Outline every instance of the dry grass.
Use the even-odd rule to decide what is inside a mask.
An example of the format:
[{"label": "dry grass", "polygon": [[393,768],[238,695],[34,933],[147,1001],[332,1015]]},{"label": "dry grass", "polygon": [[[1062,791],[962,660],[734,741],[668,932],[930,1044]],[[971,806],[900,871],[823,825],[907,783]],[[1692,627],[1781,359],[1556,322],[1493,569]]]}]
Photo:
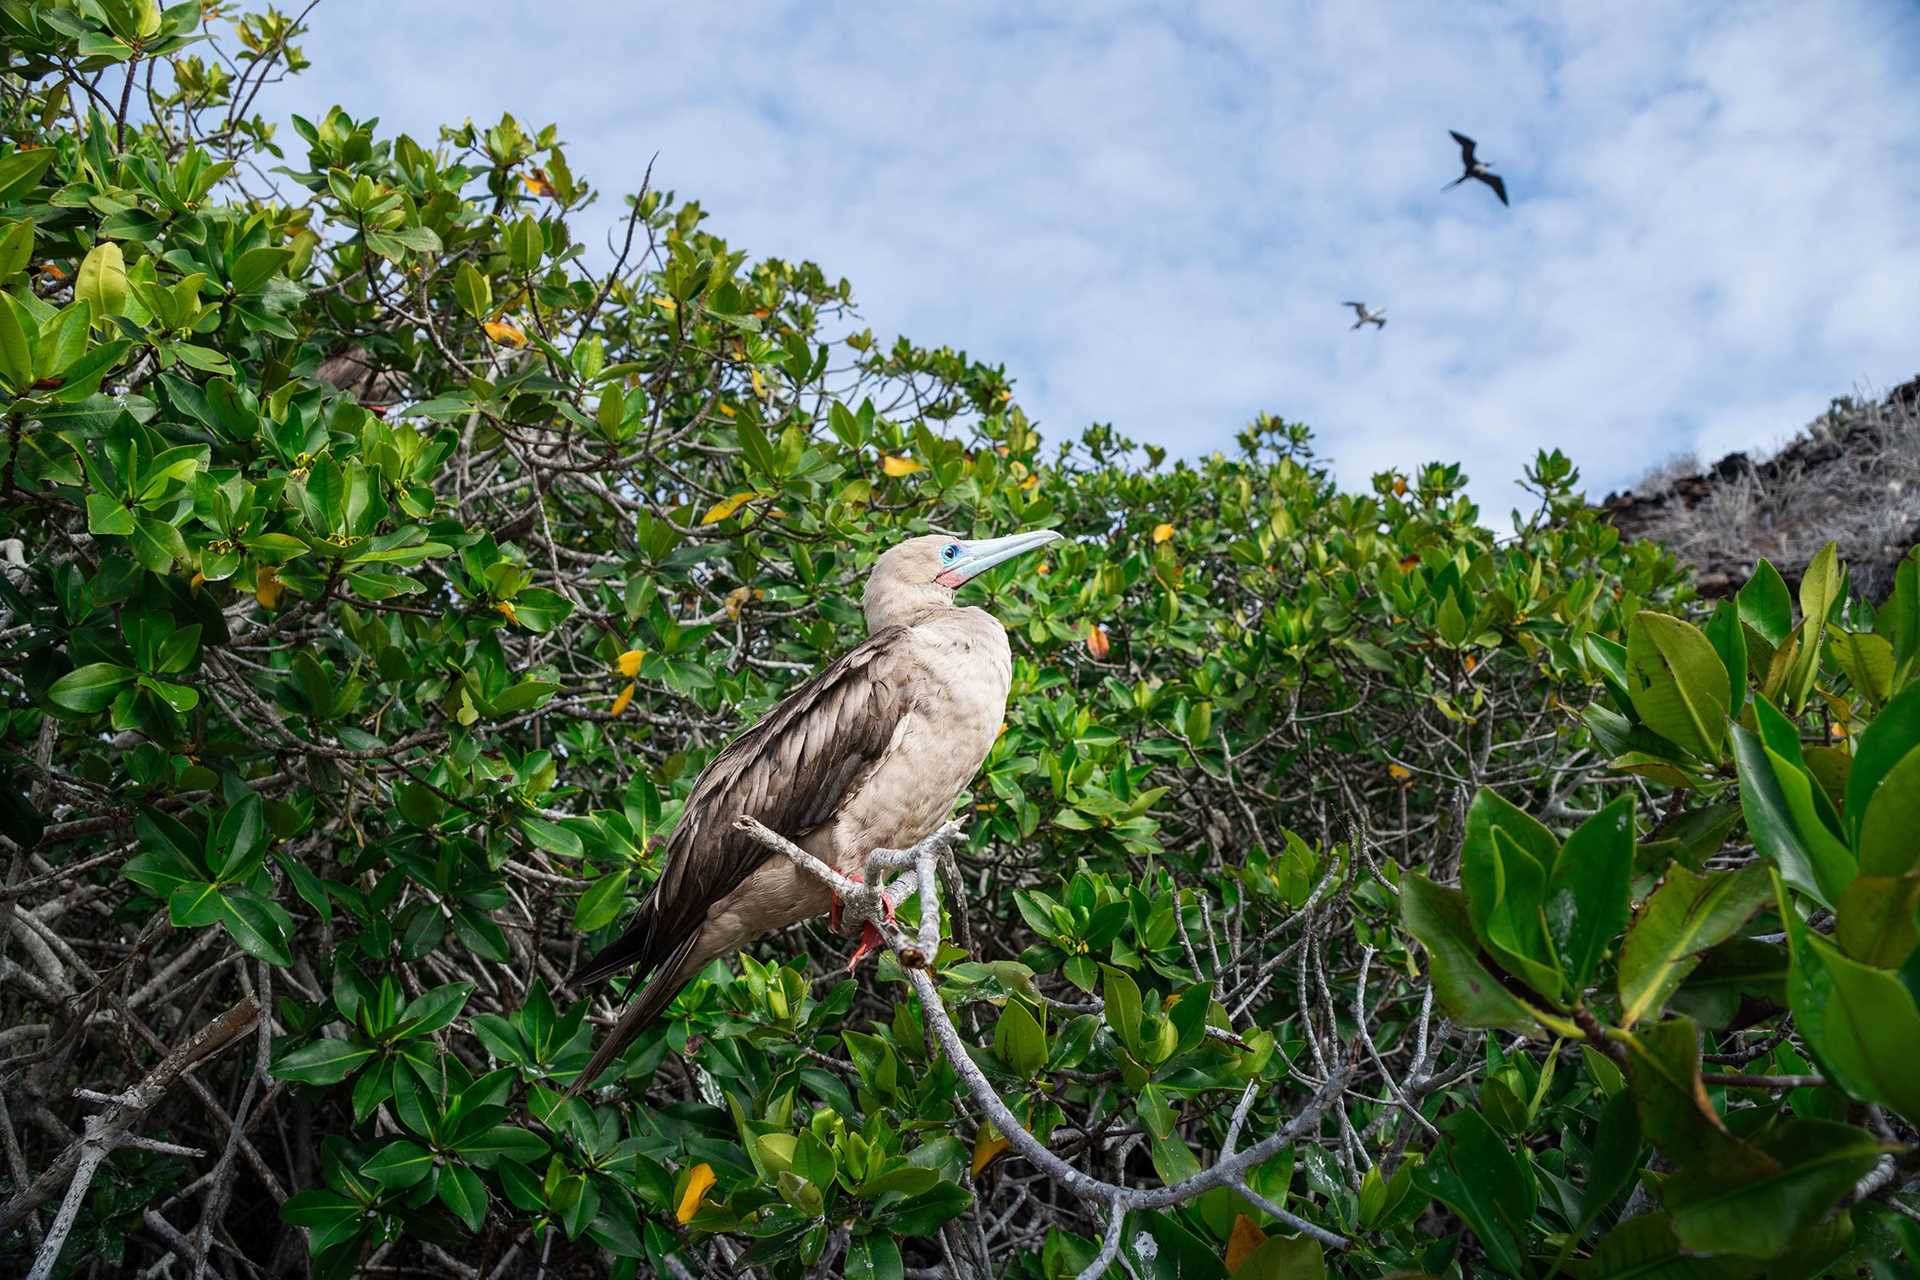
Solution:
[{"label": "dry grass", "polygon": [[1709,469],[1688,471],[1674,458],[1653,471],[1631,492],[1606,500],[1617,524],[1628,537],[1659,539],[1696,567],[1703,593],[1713,595],[1738,587],[1763,556],[1794,582],[1819,548],[1832,540],[1851,569],[1855,587],[1870,599],[1885,598],[1898,560],[1920,539],[1920,379],[1883,396],[1843,397],[1774,455],[1758,461],[1732,454]]}]

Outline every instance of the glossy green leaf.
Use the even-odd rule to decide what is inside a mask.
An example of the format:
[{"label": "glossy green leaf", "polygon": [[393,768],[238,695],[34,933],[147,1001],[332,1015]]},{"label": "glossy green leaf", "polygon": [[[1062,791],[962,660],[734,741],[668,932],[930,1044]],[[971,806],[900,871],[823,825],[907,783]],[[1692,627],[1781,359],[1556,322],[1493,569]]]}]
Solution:
[{"label": "glossy green leaf", "polygon": [[1650,896],[1627,935],[1619,966],[1620,1026],[1627,1027],[1658,1014],[1676,987],[1697,964],[1700,953],[1732,936],[1771,896],[1765,867],[1751,866],[1738,871],[1698,874],[1674,863],[1660,887]]},{"label": "glossy green leaf", "polygon": [[1691,754],[1708,759],[1717,758],[1724,740],[1731,699],[1727,670],[1708,638],[1690,624],[1666,614],[1644,611],[1636,615],[1628,631],[1627,670],[1630,693],[1636,713],[1648,727]]}]

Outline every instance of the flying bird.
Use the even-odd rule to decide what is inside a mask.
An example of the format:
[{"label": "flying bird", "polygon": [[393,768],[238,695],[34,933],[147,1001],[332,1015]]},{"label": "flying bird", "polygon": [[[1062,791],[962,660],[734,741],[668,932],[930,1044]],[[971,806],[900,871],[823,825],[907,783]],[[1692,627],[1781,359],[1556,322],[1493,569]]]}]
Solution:
[{"label": "flying bird", "polygon": [[1501,177],[1491,172],[1488,163],[1476,158],[1476,144],[1474,140],[1456,131],[1449,130],[1451,136],[1460,146],[1464,171],[1461,177],[1448,184],[1443,190],[1449,190],[1469,179],[1477,179],[1490,186],[1504,206],[1509,204],[1504,182]]},{"label": "flying bird", "polygon": [[1370,310],[1364,302],[1356,301],[1346,301],[1341,304],[1353,309],[1358,317],[1350,330],[1357,330],[1369,323],[1383,329],[1386,322],[1384,309],[1377,311]]},{"label": "flying bird", "polygon": [[[827,913],[837,926],[839,901],[826,885],[734,827],[736,817],[748,814],[851,878],[861,879],[869,851],[909,847],[936,831],[985,759],[1004,722],[1011,681],[1011,652],[1003,624],[981,608],[955,606],[955,590],[984,572],[1062,537],[1044,528],[979,542],[934,535],[911,538],[880,555],[868,578],[862,600],[869,638],[818,673],[719,753],[698,777],[664,851],[664,871],[621,935],[595,956],[575,981],[591,983],[630,968],[652,975],[572,1086],[582,1091],[661,1013],[693,975],[713,960],[772,930]],[[855,962],[881,940],[868,923]]]}]

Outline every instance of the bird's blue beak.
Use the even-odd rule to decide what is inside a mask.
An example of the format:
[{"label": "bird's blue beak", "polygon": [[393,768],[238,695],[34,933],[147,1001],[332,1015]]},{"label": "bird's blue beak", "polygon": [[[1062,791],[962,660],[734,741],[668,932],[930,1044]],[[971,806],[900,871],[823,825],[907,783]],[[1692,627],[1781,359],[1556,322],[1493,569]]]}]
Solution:
[{"label": "bird's blue beak", "polygon": [[942,585],[956,588],[996,565],[1060,539],[1065,535],[1054,529],[1038,529],[994,539],[971,541],[955,541],[942,554],[942,570],[935,579]]}]

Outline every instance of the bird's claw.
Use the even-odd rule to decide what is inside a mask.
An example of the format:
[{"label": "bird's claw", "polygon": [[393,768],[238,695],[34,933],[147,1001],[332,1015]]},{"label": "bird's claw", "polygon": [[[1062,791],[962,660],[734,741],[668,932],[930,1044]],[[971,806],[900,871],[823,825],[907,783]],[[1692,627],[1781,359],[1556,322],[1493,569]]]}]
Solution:
[{"label": "bird's claw", "polygon": [[847,973],[852,974],[863,959],[884,945],[885,939],[872,922],[864,925],[860,943],[852,955],[847,968]]},{"label": "bird's claw", "polygon": [[[862,960],[885,945],[885,937],[873,922],[863,924],[861,939],[849,962],[847,971],[851,974]],[[830,910],[830,928],[837,932],[840,928],[844,899],[837,891],[832,894]],[[883,917],[890,923],[896,921],[896,907],[888,895],[882,892],[879,896]],[[848,879],[864,885],[864,874],[858,871],[848,872]]]}]

